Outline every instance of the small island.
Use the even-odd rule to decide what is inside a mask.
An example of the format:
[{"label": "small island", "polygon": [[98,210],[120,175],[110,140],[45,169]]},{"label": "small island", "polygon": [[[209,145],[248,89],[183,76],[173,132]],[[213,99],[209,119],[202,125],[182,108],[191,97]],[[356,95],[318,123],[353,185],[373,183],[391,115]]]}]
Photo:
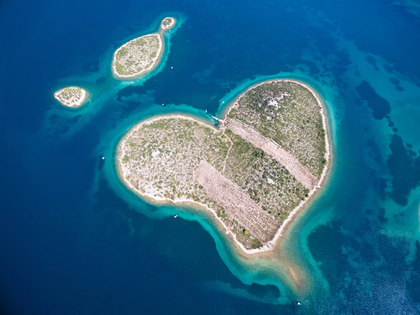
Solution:
[{"label": "small island", "polygon": [[219,122],[219,128],[191,117],[182,115],[160,116],[142,122],[134,127],[123,137],[118,146],[118,167],[120,177],[128,187],[147,201],[161,201],[179,204],[191,203],[210,211],[246,253],[253,253],[271,249],[284,228],[294,215],[320,186],[326,174],[329,157],[329,146],[326,121],[323,106],[316,94],[307,86],[297,81],[285,80],[275,80],[261,83],[250,88],[236,99]]},{"label": "small island", "polygon": [[112,68],[113,73],[116,77],[124,79],[129,78],[133,78],[153,69],[157,64],[163,50],[163,43],[162,32],[172,28],[175,24],[175,19],[167,16],[161,23],[160,30],[159,32],[142,36],[134,39],[126,43],[117,49],[113,55]]},{"label": "small island", "polygon": [[166,17],[161,23],[161,29],[164,30],[172,28],[175,24],[175,19],[171,17]]},{"label": "small island", "polygon": [[54,98],[58,100],[62,105],[69,107],[75,108],[80,106],[83,105],[84,101],[86,100],[87,94],[86,90],[83,89],[79,87],[74,86],[70,86],[59,90],[54,93]]}]

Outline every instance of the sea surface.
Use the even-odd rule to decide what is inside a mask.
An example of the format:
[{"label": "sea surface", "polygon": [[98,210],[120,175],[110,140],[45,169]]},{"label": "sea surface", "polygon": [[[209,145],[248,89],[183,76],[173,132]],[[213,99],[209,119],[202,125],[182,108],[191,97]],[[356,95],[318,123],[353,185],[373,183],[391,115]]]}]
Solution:
[{"label": "sea surface", "polygon": [[[419,314],[420,308],[420,15],[417,0],[339,0],[255,1],[131,0],[109,1],[84,0],[40,1],[4,0],[0,4],[0,314]],[[274,78],[290,78],[309,84],[320,96],[326,107],[333,149],[329,175],[323,188],[288,229],[282,242],[270,256],[249,258],[241,254],[210,216],[193,209],[149,205],[127,190],[118,177],[115,166],[116,147],[122,136],[139,121],[163,113],[183,113],[214,123],[210,115],[218,115],[237,96],[253,84]],[[112,54],[120,45],[133,38],[156,31],[165,15],[177,18],[178,25],[165,35],[165,49],[159,66],[149,74],[132,80],[118,81],[111,73]],[[67,85],[77,85],[89,91],[91,99],[80,109],[66,109],[53,98],[53,92]]]}]

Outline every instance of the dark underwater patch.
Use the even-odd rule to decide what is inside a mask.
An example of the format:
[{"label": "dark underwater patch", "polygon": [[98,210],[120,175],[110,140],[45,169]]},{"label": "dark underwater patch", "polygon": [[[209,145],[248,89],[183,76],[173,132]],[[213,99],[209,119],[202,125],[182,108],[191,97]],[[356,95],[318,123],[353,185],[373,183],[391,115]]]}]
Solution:
[{"label": "dark underwater patch", "polygon": [[395,87],[397,91],[403,92],[404,90],[404,89],[400,84],[400,80],[399,80],[396,78],[390,78],[389,80]]},{"label": "dark underwater patch", "polygon": [[388,220],[385,216],[385,208],[380,208],[379,207],[378,212],[377,218],[380,224],[384,224],[389,221]]},{"label": "dark underwater patch", "polygon": [[365,59],[368,63],[376,67],[377,65],[376,66],[376,61],[374,57],[370,55],[367,55]]},{"label": "dark underwater patch", "polygon": [[373,113],[372,114],[374,118],[380,120],[384,118],[388,114],[389,114],[391,109],[390,104],[387,100],[383,98],[379,95],[376,92],[367,81],[362,81],[362,83],[356,88],[358,93],[363,99],[367,101],[368,107],[372,109]]},{"label": "dark underwater patch", "polygon": [[102,84],[106,82],[106,78],[105,77],[101,77],[96,80],[96,84]]},{"label": "dark underwater patch", "polygon": [[133,95],[135,92],[135,87],[131,85],[128,86],[118,91],[116,100],[119,102],[123,102],[122,98],[125,97],[127,97]]},{"label": "dark underwater patch", "polygon": [[83,65],[83,72],[86,73],[94,73],[98,71],[99,69],[99,62],[97,61],[92,61],[94,62],[89,62]]},{"label": "dark underwater patch", "polygon": [[411,265],[412,270],[412,274],[407,283],[407,290],[409,293],[414,302],[419,303],[420,301],[420,245],[419,241],[416,241],[416,254],[415,259]]},{"label": "dark underwater patch", "polygon": [[275,300],[279,298],[280,298],[281,294],[279,290],[276,286],[272,285],[262,285],[254,283],[249,286],[246,287],[247,291],[251,294],[258,298],[263,299]]},{"label": "dark underwater patch", "polygon": [[372,139],[368,139],[366,143],[367,147],[369,148],[371,152],[371,156],[375,163],[381,165],[383,164],[383,159],[378,144]]},{"label": "dark underwater patch", "polygon": [[413,151],[405,147],[401,137],[395,134],[394,133],[390,147],[392,153],[389,157],[387,163],[392,176],[392,190],[389,196],[397,203],[404,206],[408,204],[408,197],[412,189],[413,189],[420,184],[420,157],[414,158]]},{"label": "dark underwater patch", "polygon": [[78,115],[74,117],[69,120],[69,124],[76,124],[81,117],[83,116],[80,115]]},{"label": "dark underwater patch", "polygon": [[53,114],[48,118],[51,123],[51,124],[55,124],[60,117],[56,114]]},{"label": "dark underwater patch", "polygon": [[369,55],[367,55],[365,59],[368,63],[374,66],[374,70],[377,71],[379,71],[379,69],[377,65],[376,60],[373,56]]},{"label": "dark underwater patch", "polygon": [[[308,245],[313,257],[316,261],[321,263],[320,268],[323,274],[331,285],[340,283],[342,277],[341,273],[343,269],[349,268],[347,257],[343,254],[342,249],[344,238],[343,234],[340,231],[339,223],[333,222],[330,224],[318,227],[315,231],[310,234],[308,238]],[[340,268],[335,267],[340,265]]]}]

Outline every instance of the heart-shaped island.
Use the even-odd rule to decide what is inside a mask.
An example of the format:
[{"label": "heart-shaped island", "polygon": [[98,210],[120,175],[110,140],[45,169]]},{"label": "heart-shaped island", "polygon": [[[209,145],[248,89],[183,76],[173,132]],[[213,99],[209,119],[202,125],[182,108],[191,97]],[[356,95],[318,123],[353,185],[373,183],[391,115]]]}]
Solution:
[{"label": "heart-shaped island", "polygon": [[160,116],[144,121],[135,126],[123,137],[118,146],[118,167],[120,176],[129,188],[147,200],[164,201],[176,203],[194,203],[212,211],[216,217],[232,235],[243,250],[248,253],[271,249],[287,222],[319,187],[328,170],[329,148],[326,120],[322,103],[314,92],[307,86],[297,81],[285,80],[265,81],[250,88],[236,99],[227,111],[218,128],[191,117],[182,115]]}]

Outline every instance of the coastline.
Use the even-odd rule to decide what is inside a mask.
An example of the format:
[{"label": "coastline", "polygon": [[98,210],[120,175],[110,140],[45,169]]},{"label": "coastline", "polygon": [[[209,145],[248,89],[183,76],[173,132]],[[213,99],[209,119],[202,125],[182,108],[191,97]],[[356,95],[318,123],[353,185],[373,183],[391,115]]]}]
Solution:
[{"label": "coastline", "polygon": [[[160,62],[159,63],[164,47],[164,41],[160,32],[157,33],[147,34],[133,39],[127,42],[116,50],[113,55],[112,67],[112,72],[114,76],[115,77],[119,79],[132,79],[138,77],[146,72],[152,71]],[[130,75],[121,75],[117,73],[116,68],[115,62],[116,60],[116,55],[120,49],[121,49],[133,41],[137,40],[140,38],[148,36],[153,36],[151,35],[155,35],[158,37],[159,41],[159,48],[157,52],[156,58],[152,58],[152,65],[149,67],[140,71],[140,72]]]},{"label": "coastline", "polygon": [[217,215],[214,210],[203,204],[187,199],[177,199],[173,200],[165,198],[157,198],[137,191],[133,185],[125,180],[125,172],[122,166],[122,157],[125,153],[122,148],[127,138],[143,124],[149,124],[160,119],[181,118],[190,120],[211,128],[215,131],[219,132],[222,130],[212,125],[191,116],[179,114],[163,115],[159,115],[141,122],[132,127],[129,132],[125,134],[118,144],[117,149],[117,170],[118,176],[126,186],[128,188],[146,202],[157,204],[168,204],[180,206],[183,205],[192,205],[204,210],[209,210],[221,225],[227,235],[231,236],[235,244],[246,254],[251,255],[266,253],[272,251],[278,244],[284,235],[282,234],[293,221],[299,213],[315,195],[317,191],[321,189],[326,179],[330,167],[331,157],[331,153],[328,124],[327,123],[326,110],[321,100],[314,90],[302,82],[288,79],[279,79],[275,80],[265,81],[257,84],[250,87],[234,100],[226,109],[223,114],[222,118],[225,119],[231,109],[244,94],[255,87],[266,83],[282,81],[296,83],[308,89],[314,96],[320,108],[325,135],[326,151],[325,158],[327,163],[316,186],[308,193],[308,197],[300,202],[298,206],[290,212],[287,218],[283,222],[276,233],[273,239],[265,244],[259,249],[247,249],[237,240],[235,235],[223,222]]},{"label": "coastline", "polygon": [[[69,108],[77,108],[83,105],[87,102],[89,94],[85,89],[81,88],[80,87],[81,92],[82,95],[80,100],[76,102],[72,105],[69,105],[61,102],[59,98],[57,96],[58,94],[62,89],[59,90],[54,93],[54,98],[62,105]],[[67,87],[69,88],[79,88],[79,87],[73,86]]]}]

